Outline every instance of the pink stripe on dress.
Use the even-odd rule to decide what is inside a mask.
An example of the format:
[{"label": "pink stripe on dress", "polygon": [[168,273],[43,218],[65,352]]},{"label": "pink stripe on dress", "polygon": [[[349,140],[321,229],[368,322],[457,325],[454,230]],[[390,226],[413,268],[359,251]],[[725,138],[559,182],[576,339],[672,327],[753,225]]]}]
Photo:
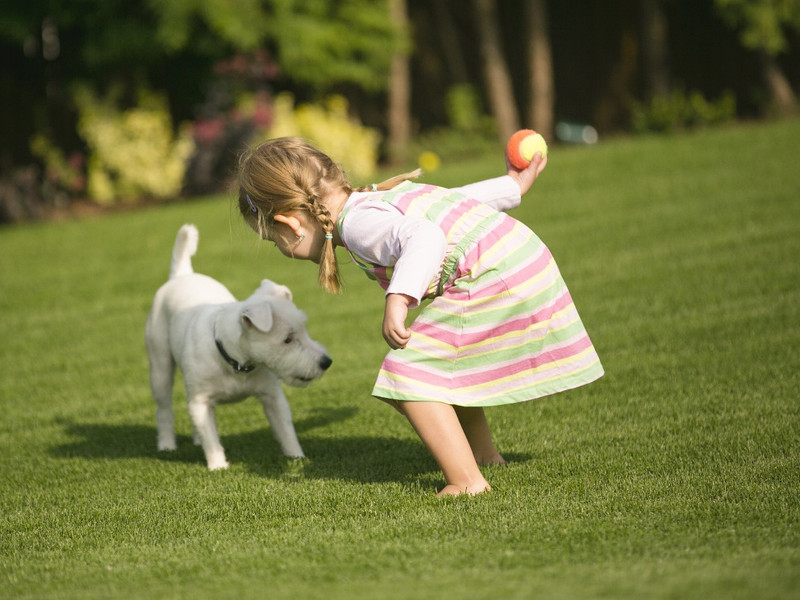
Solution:
[{"label": "pink stripe on dress", "polygon": [[[470,327],[458,327],[456,331],[445,323],[425,319],[421,316],[413,323],[412,330],[437,340],[454,348],[468,346],[511,333],[525,331],[529,329],[543,326],[547,328],[549,319],[554,315],[572,305],[572,299],[568,291],[564,290],[563,294],[554,300],[551,305],[543,307],[536,307],[535,311],[508,320],[501,324],[492,323]],[[491,334],[488,338],[487,333]]]},{"label": "pink stripe on dress", "polygon": [[406,194],[404,194],[393,203],[395,207],[405,214],[409,209],[410,205],[417,199],[422,196],[432,193],[437,188],[427,185],[421,185],[415,190]]},{"label": "pink stripe on dress", "polygon": [[393,357],[387,357],[383,367],[386,372],[413,380],[423,381],[427,384],[448,389],[463,389],[495,381],[505,380],[514,376],[535,376],[535,371],[541,370],[578,355],[593,345],[585,332],[579,339],[564,347],[544,350],[541,354],[526,354],[513,361],[500,365],[496,364],[463,372],[457,371],[448,375],[432,369],[427,369],[422,365],[411,364],[397,361]]}]

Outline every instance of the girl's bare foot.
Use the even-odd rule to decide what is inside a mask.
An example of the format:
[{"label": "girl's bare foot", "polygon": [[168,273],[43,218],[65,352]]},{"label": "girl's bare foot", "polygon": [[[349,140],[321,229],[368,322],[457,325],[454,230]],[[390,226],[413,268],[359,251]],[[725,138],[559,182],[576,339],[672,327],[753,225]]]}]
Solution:
[{"label": "girl's bare foot", "polygon": [[437,497],[454,496],[466,494],[471,495],[475,495],[489,491],[493,488],[485,481],[483,483],[468,487],[461,487],[454,484],[447,484],[437,495]]},{"label": "girl's bare foot", "polygon": [[499,464],[505,464],[505,460],[497,451],[492,441],[488,424],[483,409],[478,407],[464,407],[456,406],[454,408],[472,450],[476,463],[481,466]]},{"label": "girl's bare foot", "polygon": [[502,465],[507,464],[505,460],[500,454],[495,451],[494,453],[490,453],[486,455],[482,456],[475,456],[477,464],[481,466],[492,465]]}]

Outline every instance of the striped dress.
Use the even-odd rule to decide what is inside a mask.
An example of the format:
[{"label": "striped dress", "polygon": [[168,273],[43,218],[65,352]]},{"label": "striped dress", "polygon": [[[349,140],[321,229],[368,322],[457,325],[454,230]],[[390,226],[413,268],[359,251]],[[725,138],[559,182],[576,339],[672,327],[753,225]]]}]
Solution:
[{"label": "striped dress", "polygon": [[[375,397],[404,401],[435,401],[461,406],[488,406],[521,402],[584,385],[602,376],[603,368],[550,251],[528,227],[502,212],[448,189],[406,182],[376,197],[389,203],[406,216],[424,217],[439,226],[447,239],[447,252],[438,276],[431,281],[425,297],[431,299],[410,326],[411,336],[406,348],[390,351],[384,359],[372,393]],[[357,264],[386,289],[392,277],[392,266],[370,264],[350,252]],[[341,233],[347,229],[347,214],[361,202],[377,201],[366,197],[348,203],[337,221]]]}]

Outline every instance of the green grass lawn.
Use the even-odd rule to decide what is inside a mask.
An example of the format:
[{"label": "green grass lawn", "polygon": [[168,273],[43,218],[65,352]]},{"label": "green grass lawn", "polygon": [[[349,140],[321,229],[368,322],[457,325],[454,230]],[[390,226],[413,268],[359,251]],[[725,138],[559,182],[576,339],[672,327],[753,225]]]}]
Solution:
[{"label": "green grass lawn", "polygon": [[[553,147],[548,169],[513,215],[532,226],[553,251],[608,373],[596,384],[534,402],[487,410],[496,443],[510,465],[485,469],[494,491],[474,498],[435,499],[442,475],[405,420],[368,394],[385,349],[380,333],[382,294],[357,268],[342,260],[346,292],[334,298],[316,288],[314,265],[287,260],[244,228],[226,196],[71,221],[0,228],[0,590],[4,598],[326,598],[676,598],[800,598],[800,146],[800,121],[733,127],[677,137],[610,141],[594,148]],[[264,276],[292,287],[296,303],[309,314],[309,329],[330,351],[335,363],[325,377],[308,388],[287,390],[306,460],[283,459],[255,400],[218,409],[219,429],[232,468],[209,473],[201,450],[193,445],[181,382],[176,386],[177,453],[157,454],[153,403],[149,390],[143,329],[152,296],[167,274],[174,236],[183,222],[195,222],[201,233],[195,268],[222,281],[239,297],[247,296]],[[443,167],[425,180],[451,186],[502,173],[502,150],[495,155]]]}]

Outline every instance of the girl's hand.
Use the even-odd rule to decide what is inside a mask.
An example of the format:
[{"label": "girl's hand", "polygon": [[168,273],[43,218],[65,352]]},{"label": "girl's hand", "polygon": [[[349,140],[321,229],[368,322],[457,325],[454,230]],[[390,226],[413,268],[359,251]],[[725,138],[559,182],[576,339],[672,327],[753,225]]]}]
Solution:
[{"label": "girl's hand", "polygon": [[544,169],[547,163],[547,158],[543,157],[541,153],[536,153],[528,166],[524,169],[520,170],[512,166],[506,156],[506,164],[508,175],[516,181],[520,189],[521,196],[525,194],[532,186],[534,182]]},{"label": "girl's hand", "polygon": [[385,312],[383,322],[383,336],[389,346],[393,349],[400,349],[405,347],[410,338],[411,332],[405,326],[405,321],[407,316],[409,303],[413,301],[412,297],[402,294],[397,294],[393,293],[386,296]]}]

